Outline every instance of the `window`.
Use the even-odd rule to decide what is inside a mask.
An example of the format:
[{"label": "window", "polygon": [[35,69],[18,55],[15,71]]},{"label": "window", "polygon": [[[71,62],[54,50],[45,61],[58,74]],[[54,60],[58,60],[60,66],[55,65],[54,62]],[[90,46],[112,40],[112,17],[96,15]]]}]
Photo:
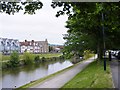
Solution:
[{"label": "window", "polygon": [[26,47],[24,46],[20,47],[23,49]]},{"label": "window", "polygon": [[7,46],[10,46],[10,44],[11,43],[7,42]]},{"label": "window", "polygon": [[15,44],[13,41],[12,43],[13,47]]},{"label": "window", "polygon": [[2,40],[1,42],[2,46],[4,44]]},{"label": "window", "polygon": [[30,49],[33,49],[32,45]]}]

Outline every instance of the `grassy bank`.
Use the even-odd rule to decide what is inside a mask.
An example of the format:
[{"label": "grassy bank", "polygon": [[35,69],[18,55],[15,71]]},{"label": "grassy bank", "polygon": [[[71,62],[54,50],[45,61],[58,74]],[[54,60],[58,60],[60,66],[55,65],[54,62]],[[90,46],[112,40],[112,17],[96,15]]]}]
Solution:
[{"label": "grassy bank", "polygon": [[[62,54],[60,53],[48,53],[44,54],[33,54],[34,56],[39,55],[39,57],[51,58],[52,57],[58,57]],[[2,61],[9,60],[10,60],[10,55],[2,55]],[[23,55],[19,55],[20,60],[24,59],[23,58]]]},{"label": "grassy bank", "polygon": [[61,89],[62,90],[62,89],[64,90],[66,88],[113,88],[112,83],[112,79],[110,69],[110,67],[108,63],[110,62],[107,62],[107,71],[104,71],[103,68],[103,63],[99,63],[95,61],[96,62],[94,62],[87,66],[87,68],[86,68],[81,72],[76,75],[73,79],[64,85]]},{"label": "grassy bank", "polygon": [[[13,55],[11,56],[13,57],[9,56],[9,59],[11,58],[11,60],[5,60],[2,61],[2,66],[0,68],[5,69],[9,68],[13,68],[26,65],[31,65],[37,63],[41,63],[45,62],[49,61],[47,62],[61,59],[63,59],[62,55],[61,57],[61,53],[56,53],[42,54],[35,54],[27,53],[28,52],[24,53],[24,54],[19,56],[16,52],[17,55],[15,55],[15,53],[10,54]],[[5,56],[4,54],[4,56],[8,58],[8,56]],[[21,56],[22,58],[23,59],[20,58]],[[18,61],[17,59],[18,57]]]}]

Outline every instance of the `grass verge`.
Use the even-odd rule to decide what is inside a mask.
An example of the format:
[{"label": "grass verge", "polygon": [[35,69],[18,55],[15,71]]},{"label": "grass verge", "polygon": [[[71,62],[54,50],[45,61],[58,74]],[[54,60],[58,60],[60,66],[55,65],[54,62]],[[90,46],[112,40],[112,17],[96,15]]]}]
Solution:
[{"label": "grass verge", "polygon": [[[39,55],[40,59],[42,57],[48,58],[53,57],[57,57],[61,56],[61,53],[47,53],[45,54],[33,54],[34,56]],[[10,60],[10,55],[2,55],[2,60],[1,58],[2,61],[9,60]],[[19,55],[20,60],[22,60],[23,59],[23,55]]]},{"label": "grass verge", "polygon": [[79,73],[71,80],[62,87],[61,90],[64,90],[66,88],[113,88],[112,82],[112,78],[110,70],[109,62],[107,62],[107,69],[105,72],[103,69],[103,63],[99,63],[96,61],[93,62],[86,67],[83,71]]}]

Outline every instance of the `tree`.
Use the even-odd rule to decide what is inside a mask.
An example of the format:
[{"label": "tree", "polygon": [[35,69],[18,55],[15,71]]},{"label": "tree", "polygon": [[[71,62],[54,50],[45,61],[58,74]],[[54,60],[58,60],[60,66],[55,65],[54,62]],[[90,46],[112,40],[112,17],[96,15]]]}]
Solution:
[{"label": "tree", "polygon": [[31,2],[29,1],[23,2],[8,2],[0,1],[0,8],[1,6],[0,12],[2,13],[6,13],[10,15],[10,14],[14,14],[20,11],[20,10],[24,10],[24,14],[28,13],[29,14],[35,14],[35,11],[41,9],[43,5],[42,2],[41,2],[38,0],[34,1]]},{"label": "tree", "polygon": [[13,67],[17,67],[19,64],[19,56],[18,52],[14,51],[13,51],[10,56],[10,66]]},{"label": "tree", "polygon": [[23,59],[25,64],[27,65],[31,65],[33,62],[35,57],[32,53],[26,52],[24,52],[23,55]]},{"label": "tree", "polygon": [[[67,26],[66,26],[69,30],[68,29],[68,33],[67,37],[64,38],[67,39],[66,46],[65,52],[66,51],[71,51],[71,50],[75,52],[79,52],[80,50],[80,47],[85,50],[87,49],[97,51],[99,57],[97,58],[102,58],[103,54],[103,33],[102,28],[104,25],[105,29],[105,36],[106,49],[114,49],[112,48],[120,49],[120,42],[118,42],[118,38],[120,38],[120,32],[119,28],[120,30],[119,24],[120,26],[120,18],[119,20],[120,13],[119,15],[120,8],[120,4],[118,3],[86,3],[66,2],[53,2],[52,5],[53,8],[58,7],[59,7],[63,6],[63,10],[58,11],[56,15],[56,16],[60,16],[61,15],[66,14],[69,16],[69,20],[67,22]],[[102,19],[102,13],[104,16],[104,22]],[[72,6],[72,11],[70,11],[70,10]],[[78,46],[79,48],[77,48]],[[78,49],[75,49],[76,48]]]},{"label": "tree", "polygon": [[49,46],[49,52],[52,52],[53,51],[53,47],[51,46]]}]

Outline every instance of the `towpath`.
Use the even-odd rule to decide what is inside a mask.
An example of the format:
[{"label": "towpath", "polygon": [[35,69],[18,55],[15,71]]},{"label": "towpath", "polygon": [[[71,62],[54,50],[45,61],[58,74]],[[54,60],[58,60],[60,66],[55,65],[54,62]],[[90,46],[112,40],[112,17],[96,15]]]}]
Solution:
[{"label": "towpath", "polygon": [[97,58],[97,54],[96,56],[91,58],[88,60],[86,60],[82,62],[68,70],[59,74],[58,74],[51,78],[49,78],[38,84],[32,87],[29,88],[60,88],[66,83],[70,80],[77,74],[81,71],[88,65],[92,62],[95,61],[93,60]]}]

